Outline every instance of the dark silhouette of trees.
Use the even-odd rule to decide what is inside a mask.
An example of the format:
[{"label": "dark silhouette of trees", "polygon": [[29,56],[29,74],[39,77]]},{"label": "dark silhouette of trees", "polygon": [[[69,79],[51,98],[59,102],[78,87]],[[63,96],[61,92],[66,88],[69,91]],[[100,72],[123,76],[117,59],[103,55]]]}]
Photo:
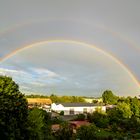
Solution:
[{"label": "dark silhouette of trees", "polygon": [[19,87],[12,79],[12,78],[4,76],[0,76],[0,138],[7,140],[12,139],[16,140],[16,139],[20,140],[21,139],[26,139],[26,137],[27,129],[26,131],[27,123],[27,102],[25,96],[19,91]]}]

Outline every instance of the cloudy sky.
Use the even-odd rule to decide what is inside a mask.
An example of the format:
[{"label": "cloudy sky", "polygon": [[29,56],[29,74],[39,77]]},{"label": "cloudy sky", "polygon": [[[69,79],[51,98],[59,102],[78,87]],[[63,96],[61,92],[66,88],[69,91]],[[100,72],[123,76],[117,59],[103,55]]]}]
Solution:
[{"label": "cloudy sky", "polygon": [[38,0],[23,1],[15,0],[11,1],[5,0],[0,0],[0,61],[0,74],[12,76],[15,81],[19,84],[22,91],[26,93],[38,93],[47,94],[56,93],[59,95],[75,95],[100,96],[104,90],[109,89],[113,90],[118,95],[130,95],[132,96],[139,95],[140,91],[140,42],[139,38],[140,34],[140,1],[136,0],[119,0],[115,1],[109,0],[104,1],[102,0],[58,0],[60,1],[52,0],[44,0],[36,1]]}]

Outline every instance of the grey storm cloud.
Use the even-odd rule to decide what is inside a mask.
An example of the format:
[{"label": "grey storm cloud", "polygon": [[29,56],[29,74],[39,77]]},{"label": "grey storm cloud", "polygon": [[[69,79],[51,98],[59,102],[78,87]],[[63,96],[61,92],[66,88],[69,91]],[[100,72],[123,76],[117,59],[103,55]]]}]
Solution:
[{"label": "grey storm cloud", "polygon": [[[73,40],[93,45],[109,54],[113,55],[118,60],[140,81],[140,60],[140,42],[139,38],[140,34],[140,1],[136,0],[119,0],[115,1],[109,0],[104,1],[94,0],[69,0],[71,1],[63,0],[42,0],[38,1],[36,0],[24,1],[14,0],[12,1],[6,0],[0,2],[0,59],[2,60],[4,57],[18,49],[39,42],[49,40]],[[78,94],[81,92],[86,92],[84,86],[87,85],[88,92],[91,96],[92,91],[99,92],[105,88],[108,87],[120,92],[119,87],[123,89],[127,88],[119,83],[125,79],[127,79],[127,73],[125,74],[119,70],[115,70],[115,66],[110,68],[109,65],[112,61],[104,62],[97,58],[103,59],[99,53],[91,51],[90,48],[84,49],[75,45],[74,52],[70,50],[74,48],[67,47],[68,44],[61,44],[62,48],[51,50],[43,47],[39,49],[35,48],[28,51],[24,51],[6,60],[1,61],[0,68],[0,72],[10,74],[15,75],[14,76],[18,82],[23,83],[15,77],[16,71],[22,72],[26,73],[30,80],[24,83],[23,88],[29,90],[27,86],[33,77],[38,76],[42,77],[41,73],[44,73],[40,69],[46,69],[45,73],[46,77],[50,74],[58,75],[50,78],[50,84],[57,82],[56,90],[61,90],[57,92],[65,92],[65,89],[71,89],[73,94],[75,90]],[[49,87],[55,88],[51,85],[44,85],[42,81],[37,82],[34,78],[35,81],[31,81],[35,88],[37,84],[45,88],[35,89],[42,92]],[[82,80],[81,78],[84,73],[87,76]],[[63,81],[65,80],[65,86],[58,80]],[[37,74],[37,68],[42,72]],[[88,86],[91,81],[95,84]],[[130,88],[122,92],[129,92]],[[74,82],[71,79],[79,79]],[[109,74],[114,76],[116,79],[109,75]],[[66,82],[69,78],[70,82]],[[51,53],[46,53],[47,50]],[[91,90],[90,86],[94,87]],[[51,45],[52,49],[54,44]],[[85,59],[81,59],[82,56]],[[103,68],[104,70],[100,72]],[[81,91],[78,89],[81,88]],[[91,73],[95,73],[95,75]]]}]

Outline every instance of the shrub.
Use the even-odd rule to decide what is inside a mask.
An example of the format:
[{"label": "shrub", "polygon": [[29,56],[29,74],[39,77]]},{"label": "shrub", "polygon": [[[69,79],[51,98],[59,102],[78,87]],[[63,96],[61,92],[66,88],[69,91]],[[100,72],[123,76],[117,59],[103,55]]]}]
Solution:
[{"label": "shrub", "polygon": [[81,121],[85,120],[85,115],[83,114],[78,114],[74,120]]},{"label": "shrub", "polygon": [[64,111],[61,111],[60,114],[62,117],[64,115]]}]

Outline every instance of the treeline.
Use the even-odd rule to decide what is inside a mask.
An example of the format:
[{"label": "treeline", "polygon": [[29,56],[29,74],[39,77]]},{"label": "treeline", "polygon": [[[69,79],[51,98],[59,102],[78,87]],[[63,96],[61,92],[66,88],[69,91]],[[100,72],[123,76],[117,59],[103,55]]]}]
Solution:
[{"label": "treeline", "polygon": [[[112,91],[108,90],[106,90],[102,95],[103,100],[104,104],[109,105],[115,105],[111,107],[113,108],[108,108],[106,112],[106,113],[98,111],[99,112],[93,112],[92,114],[88,114],[87,117],[87,118],[92,124],[92,126],[84,127],[83,129],[83,127],[78,130],[79,132],[79,138],[84,140],[85,133],[88,131],[85,130],[89,129],[94,128],[94,133],[92,132],[88,132],[88,136],[94,139],[98,138],[105,139],[114,139],[112,138],[121,139],[140,139],[140,100],[136,97],[119,97],[112,93]],[[93,125],[94,123],[94,127]],[[100,134],[99,132],[100,130]]]},{"label": "treeline", "polygon": [[49,98],[49,96],[45,95],[32,94],[28,95],[25,95],[26,98]]},{"label": "treeline", "polygon": [[[60,124],[60,128],[57,132],[53,133],[50,128],[48,131],[48,135],[47,139],[56,140],[66,140],[64,139],[71,140],[79,139],[82,140],[90,140],[97,139],[106,140],[110,140],[117,139],[115,140],[134,139],[140,139],[140,101],[137,97],[131,98],[133,97],[119,97],[114,94],[110,90],[106,90],[102,95],[103,100],[104,104],[109,105],[114,105],[113,108],[108,108],[106,112],[102,112],[100,109],[95,112],[91,114],[85,114],[87,115],[81,114],[77,115],[77,117],[73,120],[78,120],[82,121],[85,120],[90,122],[90,125],[78,127],[75,134],[74,135],[72,128],[70,127],[68,122],[65,122],[58,118],[54,120],[51,119],[49,120],[50,124],[48,124],[48,129],[54,123]],[[38,117],[34,117],[34,120],[38,119]],[[42,131],[42,137],[44,133]],[[40,131],[41,132],[42,128]]]},{"label": "treeline", "polygon": [[66,102],[86,102],[83,97],[77,96],[58,96],[53,94],[49,96],[41,95],[26,95],[26,98],[49,98],[53,101],[52,102],[58,103],[59,102],[63,103]]},{"label": "treeline", "polygon": [[[90,124],[86,126],[82,126],[76,129],[76,133],[73,133],[72,127],[70,127],[69,122],[65,122],[61,119],[57,118],[52,119],[50,114],[43,110],[37,108],[29,109],[25,95],[19,91],[19,87],[11,78],[4,76],[0,76],[0,138],[4,140],[63,140],[74,140],[78,139],[83,140],[111,140],[115,139],[119,140],[130,139],[140,139],[140,101],[137,97],[131,98],[133,97],[119,97],[113,94],[112,91],[106,90],[102,95],[103,100],[104,104],[108,105],[109,104],[114,105],[113,108],[108,108],[106,112],[101,112],[101,110],[96,111],[91,114],[81,115],[77,116],[76,120],[85,120],[90,122]],[[53,132],[51,128],[52,124],[57,124],[55,123],[59,123],[60,127],[56,132]],[[56,95],[51,95],[50,97],[54,102],[60,101]],[[81,99],[74,96],[70,96],[74,102]],[[70,97],[66,96],[67,97],[63,96],[63,100],[68,101]]]},{"label": "treeline", "polygon": [[94,140],[92,139],[99,140],[114,140],[114,139],[118,140],[122,140],[126,139],[130,140],[135,139],[140,139],[140,100],[136,97],[119,97],[114,94],[110,90],[106,90],[102,95],[103,100],[105,105],[113,105],[112,108],[109,107],[106,112],[102,112],[100,109],[90,114],[85,114],[87,115],[81,114],[77,115],[77,117],[73,120],[78,120],[82,121],[85,120],[91,123],[89,125],[78,127],[75,134],[71,133],[70,134],[71,130],[68,126],[64,125],[60,126],[63,127],[56,134],[58,138],[58,140],[60,136],[62,140],[64,140],[62,135],[66,136],[70,136],[66,138],[69,140],[73,139],[88,140]]}]

